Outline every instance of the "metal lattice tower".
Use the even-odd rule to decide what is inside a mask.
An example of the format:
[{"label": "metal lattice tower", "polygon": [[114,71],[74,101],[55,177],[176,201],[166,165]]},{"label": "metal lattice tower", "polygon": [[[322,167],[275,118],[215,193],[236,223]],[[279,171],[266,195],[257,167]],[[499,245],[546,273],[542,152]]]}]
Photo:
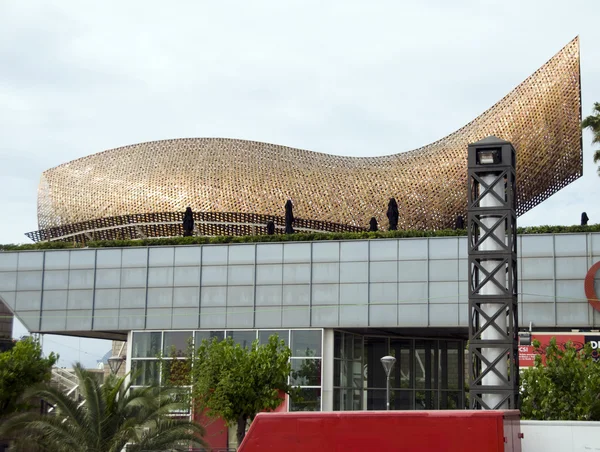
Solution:
[{"label": "metal lattice tower", "polygon": [[517,409],[519,385],[518,347],[517,272],[516,199],[516,154],[512,144],[493,136],[468,146],[468,254],[469,276],[469,364],[470,406],[474,409]]}]

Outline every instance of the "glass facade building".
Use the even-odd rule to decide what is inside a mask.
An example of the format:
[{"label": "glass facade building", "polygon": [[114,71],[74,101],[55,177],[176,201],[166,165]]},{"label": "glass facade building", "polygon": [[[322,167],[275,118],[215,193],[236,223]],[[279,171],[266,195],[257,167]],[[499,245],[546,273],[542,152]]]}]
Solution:
[{"label": "glass facade building", "polygon": [[279,329],[277,330],[237,330],[133,331],[132,336],[131,359],[131,371],[135,378],[134,385],[139,386],[148,385],[155,382],[160,384],[163,377],[161,366],[168,365],[171,360],[185,359],[189,347],[198,348],[203,340],[231,338],[243,347],[248,347],[257,339],[261,345],[266,343],[271,335],[277,335],[292,350],[290,383],[300,388],[302,401],[286,401],[289,405],[287,409],[291,411],[318,411],[322,409],[321,397],[322,383],[322,329],[306,329],[291,330]]},{"label": "glass facade building", "polygon": [[383,356],[390,355],[396,357],[396,361],[390,375],[390,409],[402,410],[445,409],[465,409],[464,390],[464,352],[465,342],[461,340],[444,340],[420,338],[409,338],[393,336],[365,336],[335,331],[334,391],[334,410],[386,410],[386,375],[380,360]]},{"label": "glass facade building", "polygon": [[[381,357],[388,355],[394,356],[397,360],[390,376],[390,408],[397,410],[434,409],[465,409],[464,384],[464,340],[455,340],[366,335],[345,331],[333,331],[333,344],[324,343],[325,329],[284,329],[262,330],[133,331],[130,363],[137,387],[161,381],[161,365],[169,365],[170,360],[185,359],[188,347],[197,348],[203,340],[231,338],[243,347],[248,347],[255,340],[265,344],[271,335],[276,335],[291,348],[291,365],[290,384],[299,387],[301,398],[297,400],[286,400],[286,409],[290,411],[318,411],[323,409],[322,396],[324,390],[331,390],[333,394],[333,404],[331,408],[336,411],[359,410],[381,410],[386,408],[386,376],[380,361]],[[333,373],[329,379],[324,376],[324,348],[332,346]]]}]

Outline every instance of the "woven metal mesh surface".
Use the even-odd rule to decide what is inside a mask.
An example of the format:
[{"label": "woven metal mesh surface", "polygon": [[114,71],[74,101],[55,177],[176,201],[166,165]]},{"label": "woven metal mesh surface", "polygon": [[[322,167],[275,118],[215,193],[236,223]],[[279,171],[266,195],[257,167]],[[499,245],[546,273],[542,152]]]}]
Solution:
[{"label": "woven metal mesh surface", "polygon": [[[59,238],[69,241],[81,242],[91,240],[118,240],[151,237],[167,237],[183,235],[182,219],[183,212],[160,212],[156,213],[127,215],[97,219],[29,232],[27,236],[36,242]],[[266,223],[273,220],[277,233],[283,233],[285,222],[283,217],[265,215],[224,212],[194,212],[195,226],[194,235],[217,236],[228,236],[261,235],[267,234]],[[296,219],[293,226],[297,232],[314,232],[318,231],[333,232],[360,232],[363,228],[314,220]]]},{"label": "woven metal mesh surface", "polygon": [[[521,215],[582,175],[581,114],[579,43],[577,37],[537,71],[490,109],[456,132],[436,142],[416,150],[383,157],[357,158],[336,156],[264,143],[230,139],[201,138],[168,140],[138,144],[110,150],[79,159],[48,170],[42,174],[38,196],[38,219],[40,231],[27,234],[35,240],[44,240],[65,233],[102,228],[105,223],[122,222],[125,229],[139,217],[167,215],[179,222],[187,205],[203,215],[220,214],[225,222],[239,213],[242,223],[282,218],[286,199],[293,199],[295,216],[324,230],[356,230],[366,228],[373,215],[385,229],[387,202],[391,196],[397,199],[400,212],[399,229],[436,229],[450,227],[458,214],[467,214],[467,145],[490,135],[510,141],[517,151],[517,212]],[[182,228],[165,226],[154,231],[150,227],[143,233],[149,236],[179,235]],[[237,227],[230,230],[233,234],[253,233],[252,227]],[[108,229],[103,238],[120,238],[118,229]],[[222,233],[219,229],[201,226],[198,233]],[[56,228],[52,233],[43,231]]]}]

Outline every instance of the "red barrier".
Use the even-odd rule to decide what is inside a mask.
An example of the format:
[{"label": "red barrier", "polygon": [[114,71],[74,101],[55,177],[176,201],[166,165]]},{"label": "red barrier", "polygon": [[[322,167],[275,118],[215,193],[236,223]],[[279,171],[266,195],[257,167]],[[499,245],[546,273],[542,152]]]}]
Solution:
[{"label": "red barrier", "polygon": [[261,413],[255,418],[238,452],[373,452],[404,451],[433,452],[520,452],[519,425],[519,411],[457,411],[388,411]]}]

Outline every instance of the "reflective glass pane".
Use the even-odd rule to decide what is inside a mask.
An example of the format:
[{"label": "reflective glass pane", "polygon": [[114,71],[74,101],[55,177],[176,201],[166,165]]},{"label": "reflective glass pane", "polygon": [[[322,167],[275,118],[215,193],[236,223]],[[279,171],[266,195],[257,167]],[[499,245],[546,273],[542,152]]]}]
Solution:
[{"label": "reflective glass pane", "polygon": [[354,410],[356,411],[361,410],[362,402],[362,391],[358,390],[342,389],[335,389],[334,392],[334,411],[347,411]]},{"label": "reflective glass pane", "polygon": [[462,355],[460,346],[460,342],[455,342],[449,341],[442,346],[440,350],[440,368],[441,389],[457,390],[461,389],[462,373]]},{"label": "reflective glass pane", "polygon": [[161,378],[163,385],[167,384],[171,386],[186,386],[190,384],[190,376],[192,361],[188,359],[165,359],[162,364],[163,366],[163,370]]},{"label": "reflective glass pane", "polygon": [[[177,419],[184,419],[189,420],[189,417],[191,409],[191,402],[190,404],[191,393],[190,388],[180,387],[173,391],[171,395],[171,400],[178,404],[177,409],[169,410],[169,417]],[[186,417],[180,417],[186,415]]]},{"label": "reflective glass pane", "polygon": [[291,377],[291,384],[299,386],[321,386],[321,359],[292,359],[291,362],[292,366]]},{"label": "reflective glass pane", "polygon": [[353,404],[352,409],[355,410],[362,410],[362,390],[354,390],[353,393]]},{"label": "reflective glass pane", "polygon": [[351,386],[356,389],[362,389],[363,373],[363,367],[361,361],[354,361],[350,363],[352,370],[351,379],[352,377]]},{"label": "reflective glass pane", "polygon": [[321,357],[321,330],[315,330],[311,331],[303,330],[291,330],[292,348],[292,356],[297,357]]},{"label": "reflective glass pane", "polygon": [[399,390],[391,390],[390,399],[391,397],[391,408],[397,410],[410,410],[414,409],[413,403],[414,401],[414,391],[410,390]]},{"label": "reflective glass pane", "polygon": [[233,339],[235,343],[239,344],[243,347],[248,348],[251,346],[253,341],[257,339],[257,333],[255,329],[250,331],[227,331],[227,337]]},{"label": "reflective glass pane", "polygon": [[412,340],[406,339],[392,339],[390,342],[390,354],[396,358],[396,362],[391,375],[391,386],[395,388],[408,388],[412,387],[411,378],[411,369],[412,353],[411,349],[412,345]]},{"label": "reflective glass pane", "polygon": [[334,387],[338,387],[342,386],[341,383],[341,361],[335,358],[334,363],[334,384],[333,382]]},{"label": "reflective glass pane", "polygon": [[194,346],[196,350],[199,347],[204,339],[208,341],[212,341],[213,337],[220,341],[224,339],[224,331],[196,331],[195,335]]},{"label": "reflective glass pane", "polygon": [[[365,383],[365,387],[386,389],[386,376],[385,371],[381,363],[380,359],[389,354],[388,343],[388,339],[379,337],[366,337],[364,341],[364,354],[365,370],[364,374]],[[366,409],[376,409],[369,404]]]},{"label": "reflective glass pane", "polygon": [[341,389],[334,391],[340,395],[338,395],[340,400],[339,405],[340,406],[339,410],[344,411],[348,411],[352,410],[353,402],[352,397],[353,399],[353,391],[348,389]]},{"label": "reflective glass pane", "polygon": [[366,391],[367,397],[367,410],[386,410],[386,390],[376,389],[369,389]]},{"label": "reflective glass pane", "polygon": [[360,360],[362,359],[363,347],[363,340],[362,336],[354,336],[354,344],[353,359],[356,360]]},{"label": "reflective glass pane", "polygon": [[433,389],[435,378],[434,372],[436,343],[435,341],[420,341],[415,341],[415,387],[419,389]]},{"label": "reflective glass pane", "polygon": [[134,358],[138,357],[143,358],[149,358],[158,357],[162,350],[161,341],[162,333],[158,332],[139,332],[133,333],[132,356]]},{"label": "reflective glass pane", "polygon": [[439,409],[464,409],[462,402],[462,396],[461,392],[449,391],[442,391],[440,394],[440,404]]},{"label": "reflective glass pane", "polygon": [[343,339],[344,333],[343,333],[336,331],[334,333],[334,358],[341,358],[342,356],[342,349]]},{"label": "reflective glass pane", "polygon": [[[349,371],[348,369],[351,365],[351,361],[341,360],[339,362],[339,379],[337,380],[339,387],[346,387],[350,386],[350,382]],[[334,375],[336,370],[334,365]]]},{"label": "reflective glass pane", "polygon": [[258,332],[259,341],[260,345],[268,343],[270,336],[277,335],[279,341],[283,340],[288,348],[289,346],[289,330],[262,330]]},{"label": "reflective glass pane", "polygon": [[428,410],[437,409],[437,391],[423,390],[419,390],[415,392],[415,410]]},{"label": "reflective glass pane", "polygon": [[353,355],[354,343],[353,341],[354,337],[352,334],[345,334],[344,337],[344,341],[343,354],[342,358],[350,360],[353,359]]},{"label": "reflective glass pane", "polygon": [[175,356],[181,357],[186,355],[189,346],[191,341],[192,335],[192,331],[187,331],[183,332],[164,332],[163,350],[163,354],[168,357]]},{"label": "reflective glass pane", "polygon": [[301,388],[299,392],[299,398],[296,400],[290,400],[290,411],[321,411],[321,388]]},{"label": "reflective glass pane", "polygon": [[149,360],[132,360],[132,375],[134,378],[134,385],[146,386],[159,383],[159,361]]}]

